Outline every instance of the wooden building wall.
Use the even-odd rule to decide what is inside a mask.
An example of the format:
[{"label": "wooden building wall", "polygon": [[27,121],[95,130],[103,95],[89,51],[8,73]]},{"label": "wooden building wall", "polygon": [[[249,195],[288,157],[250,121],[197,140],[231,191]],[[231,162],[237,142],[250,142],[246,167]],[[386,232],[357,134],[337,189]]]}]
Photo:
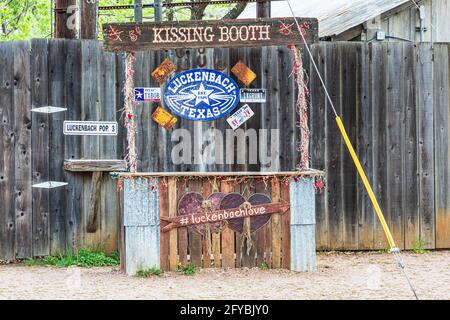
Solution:
[{"label": "wooden building wall", "polygon": [[[419,25],[419,15],[417,7],[412,2],[400,7],[402,10],[395,9],[390,12],[385,13],[382,17],[382,28],[388,35],[403,38],[412,41],[420,41],[420,34],[416,29]],[[429,42],[450,42],[450,2],[447,0],[424,0],[422,2],[425,7],[426,14],[425,23],[427,30],[425,33],[424,41]],[[393,39],[389,41],[398,41]],[[420,1],[415,1],[420,4]]]},{"label": "wooden building wall", "polygon": [[[99,227],[95,233],[86,232],[91,174],[63,171],[63,159],[97,158],[102,159],[123,159],[126,148],[125,133],[121,128],[118,137],[63,137],[62,120],[120,120],[120,111],[123,107],[124,55],[104,52],[98,42],[71,40],[33,40],[29,42],[0,42],[0,261],[53,253],[82,246],[101,245],[108,251],[117,249],[117,206],[115,181],[105,175],[102,185],[102,198],[99,208]],[[321,43],[312,46],[313,53],[326,80],[328,88],[362,160],[400,247],[411,248],[414,242],[420,239],[430,248],[450,248],[449,145],[449,44],[373,43]],[[312,167],[327,170],[327,190],[317,195],[317,240],[319,249],[373,249],[386,247],[380,227],[341,139],[318,79],[311,71],[310,61],[305,57],[311,95]],[[244,128],[266,129],[277,128],[281,130],[274,152],[280,156],[274,170],[293,171],[298,161],[298,133],[295,108],[295,89],[291,78],[292,60],[288,48],[263,48],[186,50],[176,52],[136,53],[135,86],[155,86],[150,73],[167,55],[177,64],[180,70],[199,67],[213,68],[226,72],[241,58],[259,75],[252,87],[267,87],[269,95],[267,104],[251,105],[256,114]],[[172,147],[171,135],[150,120],[155,104],[145,104],[137,107],[139,171],[266,171],[266,167],[258,165],[172,165],[170,156]],[[227,127],[224,119],[206,123],[196,123],[180,119],[177,128],[184,128],[200,137],[202,132],[211,127],[224,131]],[[68,112],[50,115],[31,114],[31,109],[47,105],[68,108]],[[48,190],[31,188],[32,184],[49,180],[69,182],[67,187]]]}]

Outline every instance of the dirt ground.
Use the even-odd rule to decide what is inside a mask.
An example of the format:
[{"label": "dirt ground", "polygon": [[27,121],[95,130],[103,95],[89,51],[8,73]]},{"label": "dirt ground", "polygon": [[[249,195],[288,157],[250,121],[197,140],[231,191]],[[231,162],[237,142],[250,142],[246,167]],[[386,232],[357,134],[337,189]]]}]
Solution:
[{"label": "dirt ground", "polygon": [[[75,268],[63,269],[51,267],[27,267],[22,264],[0,265],[0,299],[228,299],[320,299],[413,299],[412,293],[401,273],[395,266],[392,255],[377,253],[323,253],[318,255],[318,271],[313,273],[295,273],[283,270],[235,269],[224,270],[204,269],[191,276],[186,276],[175,273],[166,273],[159,277],[143,278],[128,277],[120,273],[117,268],[95,268],[89,269]],[[419,255],[404,252],[404,259],[407,265],[407,269],[421,299],[450,299],[450,251],[438,251]]]}]

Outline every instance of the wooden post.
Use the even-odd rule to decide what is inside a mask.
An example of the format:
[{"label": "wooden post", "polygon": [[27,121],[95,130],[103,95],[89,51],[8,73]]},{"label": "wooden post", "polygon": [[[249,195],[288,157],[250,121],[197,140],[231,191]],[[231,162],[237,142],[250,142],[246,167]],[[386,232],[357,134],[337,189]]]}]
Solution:
[{"label": "wooden post", "polygon": [[271,16],[271,5],[270,1],[268,2],[258,2],[257,5],[257,18],[267,18]]},{"label": "wooden post", "polygon": [[55,5],[55,33],[54,38],[76,38],[76,21],[75,17],[77,11],[76,0],[56,0]]},{"label": "wooden post", "polygon": [[88,1],[84,0],[80,2],[80,39],[97,39],[98,35],[97,29],[98,15],[98,1]]},{"label": "wooden post", "polygon": [[[125,249],[125,272],[129,275],[134,275],[141,270],[147,270],[153,267],[160,268],[160,201],[158,187],[158,179],[155,178],[152,183],[150,179],[140,178],[124,179],[124,215]],[[156,188],[151,188],[154,183]]]},{"label": "wooden post", "polygon": [[297,272],[316,271],[316,253],[315,230],[315,197],[314,178],[300,178],[296,180],[292,178],[290,185],[291,222],[290,228],[291,232],[291,270]]},{"label": "wooden post", "polygon": [[154,0],[154,19],[157,23],[158,22],[162,21],[162,11],[161,0]]},{"label": "wooden post", "polygon": [[140,23],[142,23],[143,19],[143,12],[142,7],[143,1],[141,0],[134,0],[134,10],[135,22]]}]

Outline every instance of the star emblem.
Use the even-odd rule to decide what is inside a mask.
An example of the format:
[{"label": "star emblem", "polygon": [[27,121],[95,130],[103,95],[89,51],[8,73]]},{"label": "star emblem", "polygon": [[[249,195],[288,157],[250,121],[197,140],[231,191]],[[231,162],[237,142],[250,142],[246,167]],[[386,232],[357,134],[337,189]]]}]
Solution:
[{"label": "star emblem", "polygon": [[139,89],[135,89],[135,100],[138,101],[143,101],[144,99],[144,97],[143,90]]},{"label": "star emblem", "polygon": [[194,94],[196,98],[195,105],[196,106],[202,102],[203,102],[208,105],[210,105],[209,96],[215,91],[213,90],[207,90],[204,85],[202,82],[197,90],[192,90],[192,94]]}]

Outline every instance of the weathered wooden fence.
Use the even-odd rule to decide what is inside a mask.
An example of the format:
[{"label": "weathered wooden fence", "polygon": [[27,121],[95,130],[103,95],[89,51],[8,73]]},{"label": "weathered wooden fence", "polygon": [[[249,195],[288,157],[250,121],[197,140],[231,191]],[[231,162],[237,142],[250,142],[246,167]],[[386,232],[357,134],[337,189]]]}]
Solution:
[{"label": "weathered wooden fence", "polygon": [[[119,206],[117,202],[115,182],[108,176],[103,177],[97,232],[86,232],[91,174],[63,171],[63,160],[68,159],[123,159],[127,147],[123,128],[117,137],[62,136],[62,120],[86,120],[119,121],[123,107],[124,55],[103,52],[98,42],[70,40],[33,40],[0,44],[0,261],[44,255],[82,246],[102,245],[108,252],[117,248]],[[313,53],[325,78],[335,104],[343,116],[346,126],[372,182],[399,246],[411,249],[415,241],[422,240],[428,248],[449,248],[450,242],[449,98],[449,44],[373,43],[322,43],[312,46]],[[319,249],[373,249],[386,247],[383,234],[341,139],[318,79],[311,70],[309,59],[305,56],[304,62],[310,75],[312,146],[312,167],[326,170],[328,178],[326,191],[317,195],[317,244]],[[294,171],[298,159],[298,134],[295,107],[295,88],[291,78],[292,58],[287,47],[189,50],[136,54],[135,86],[156,86],[149,73],[167,56],[177,63],[179,71],[203,66],[226,72],[239,60],[246,62],[259,76],[252,87],[268,89],[268,103],[253,106],[256,115],[245,125],[245,129],[280,129],[279,137],[268,136],[267,149],[279,156],[270,170]],[[139,171],[263,171],[268,169],[258,164],[188,164],[174,165],[171,160],[171,149],[179,141],[150,120],[155,104],[146,104],[137,107]],[[228,127],[223,119],[205,123],[196,123],[180,119],[176,128],[186,128],[196,141],[201,141],[202,133],[211,127],[223,131]],[[66,112],[46,115],[31,113],[31,109],[47,105],[68,108]],[[68,186],[56,189],[35,189],[32,184],[50,181],[67,181]]]}]

